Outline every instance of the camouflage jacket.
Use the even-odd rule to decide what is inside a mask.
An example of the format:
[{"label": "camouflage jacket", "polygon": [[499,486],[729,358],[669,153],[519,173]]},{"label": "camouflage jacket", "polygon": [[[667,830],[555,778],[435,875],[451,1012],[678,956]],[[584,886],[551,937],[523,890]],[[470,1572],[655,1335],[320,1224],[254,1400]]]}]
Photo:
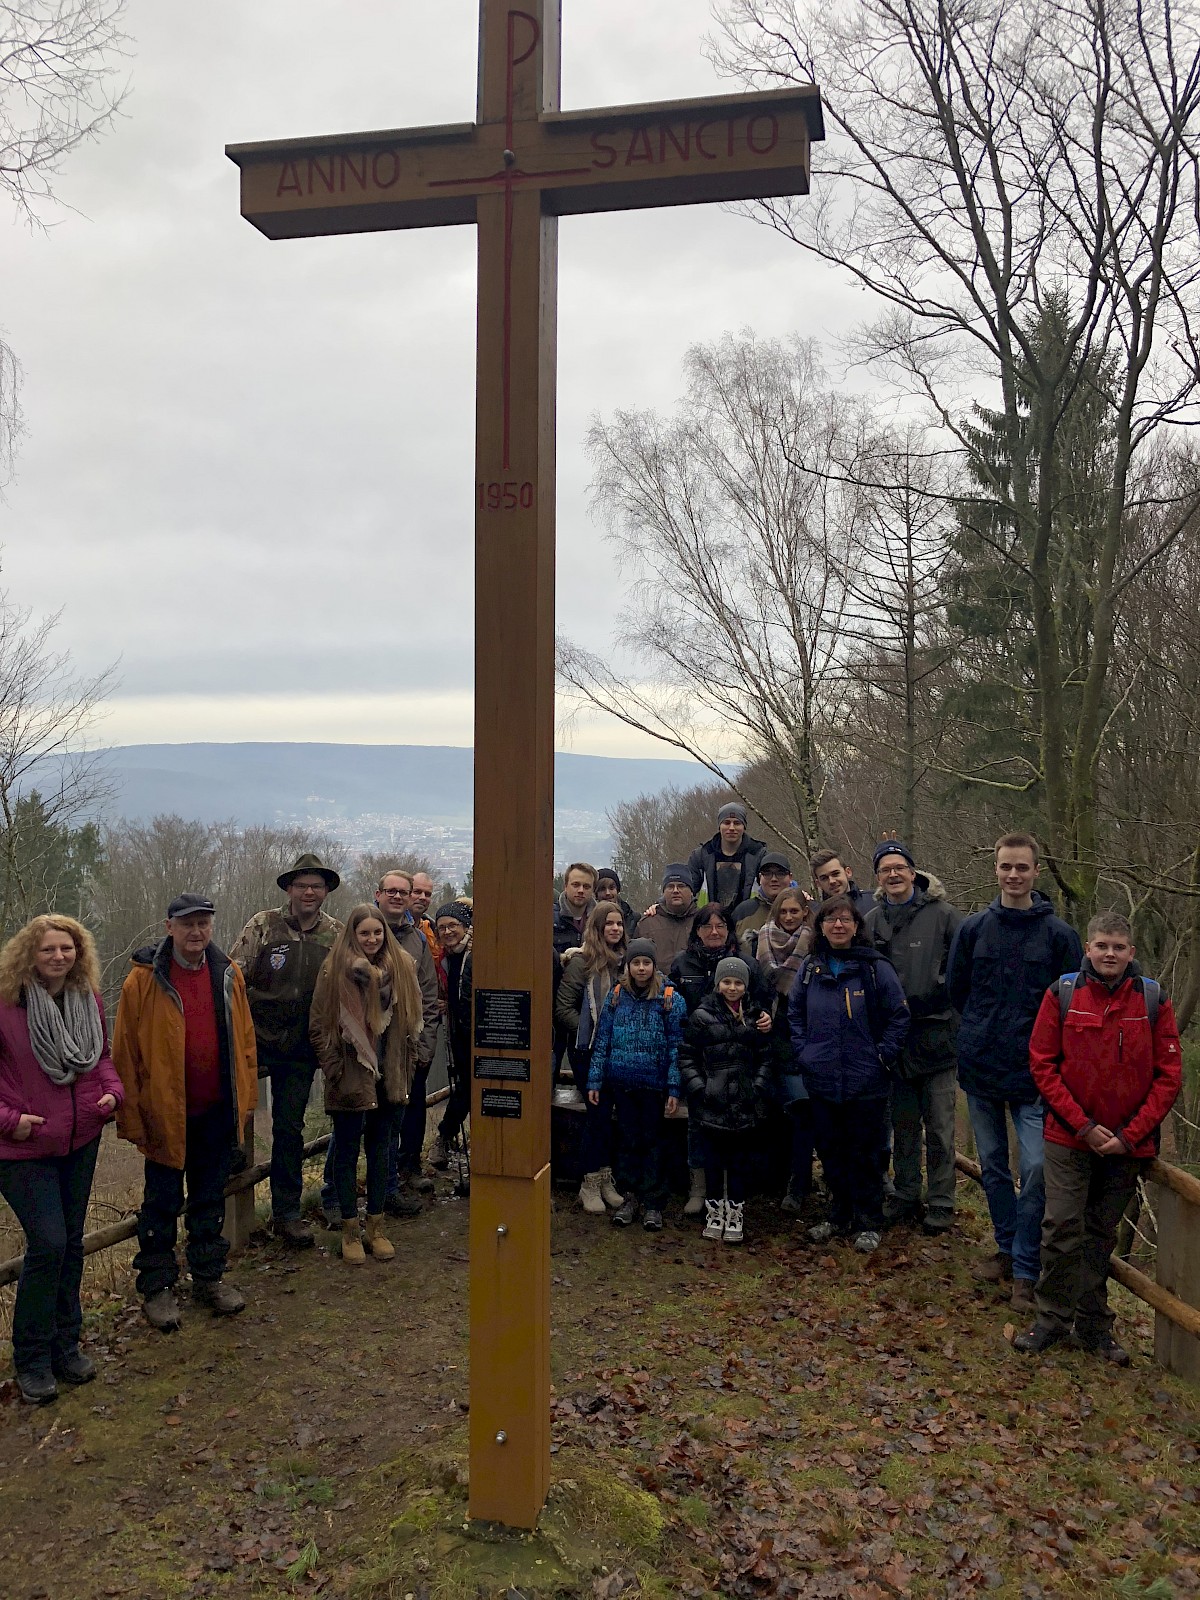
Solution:
[{"label": "camouflage jacket", "polygon": [[305,1061],[314,1059],[308,1029],[309,1011],[319,971],[343,926],[334,918],[322,912],[314,929],[303,932],[286,908],[272,908],[252,917],[228,954],[244,973],[257,1038],[260,1073],[267,1073],[273,1065]]}]

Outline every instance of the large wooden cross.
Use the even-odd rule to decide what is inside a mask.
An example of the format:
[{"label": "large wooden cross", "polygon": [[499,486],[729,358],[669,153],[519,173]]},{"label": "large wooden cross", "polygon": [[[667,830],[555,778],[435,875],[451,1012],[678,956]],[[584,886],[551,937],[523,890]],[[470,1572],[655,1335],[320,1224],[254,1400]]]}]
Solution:
[{"label": "large wooden cross", "polygon": [[561,215],[806,193],[812,140],[824,137],[819,94],[804,89],[572,112],[559,111],[560,0],[481,0],[478,111],[475,123],[228,146],[227,153],[241,170],[241,214],[271,239],[474,223],[478,240],[478,340],[475,510],[476,538],[474,1053],[470,1246],[470,1507],[472,1515],[520,1527],[534,1526],[548,1490],[550,1461],[549,1294],[552,951],[557,218]]}]

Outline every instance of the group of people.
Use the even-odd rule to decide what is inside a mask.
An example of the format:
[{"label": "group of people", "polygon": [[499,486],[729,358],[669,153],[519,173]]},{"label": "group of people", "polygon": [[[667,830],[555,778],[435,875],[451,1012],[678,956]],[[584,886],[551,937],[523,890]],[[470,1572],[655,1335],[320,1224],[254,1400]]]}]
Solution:
[{"label": "group of people", "polygon": [[[1069,1336],[1118,1365],[1129,1358],[1114,1336],[1105,1283],[1116,1232],[1181,1086],[1180,1043],[1170,1000],[1138,966],[1129,920],[1115,911],[1092,917],[1084,944],[1040,889],[1039,843],[1030,833],[1005,833],[993,847],[998,894],[987,908],[965,917],[899,838],[884,838],[873,852],[874,889],[860,889],[840,853],[823,849],[810,859],[812,892],[798,884],[788,858],[748,835],[745,808],[732,801],[721,808],[714,837],[663,873],[660,899],[640,916],[622,899],[617,874],[574,862],[555,908],[554,937],[560,965],[555,1011],[560,1042],[586,1106],[579,1199],[585,1211],[654,1232],[662,1229],[668,1125],[686,1106],[690,1190],[683,1213],[702,1218],[704,1238],[739,1244],[750,1177],[788,1128],[785,1210],[802,1215],[813,1201],[813,1151],[819,1156],[828,1205],[807,1229],[815,1245],[845,1238],[866,1255],[878,1248],[885,1227],[908,1223],[940,1236],[954,1227],[956,1089],[965,1091],[996,1248],[972,1270],[979,1280],[1004,1286],[1015,1309],[1033,1320],[1013,1341],[1020,1351],[1038,1352]],[[1016,1182],[1008,1155],[1010,1122],[1020,1151]]]},{"label": "group of people", "polygon": [[[314,1076],[320,1070],[333,1130],[326,1165],[325,1220],[341,1230],[341,1256],[352,1265],[394,1256],[383,1218],[419,1212],[426,1125],[426,1084],[440,1020],[445,1019],[451,1089],[431,1158],[444,1166],[468,1116],[472,909],[469,900],[450,901],[429,917],[434,885],[427,875],[391,870],[378,883],[373,904],[357,906],[341,924],[322,909],[340,876],[314,855],[302,855],[277,879],[286,901],[251,918],[228,955],[213,942],[215,904],[204,895],[183,892],[167,906],[164,936],[133,954],[109,1041],[94,940],[76,920],[56,914],[37,916],[0,951],[0,1190],[24,1229],[26,1246],[13,1319],[13,1351],[19,1392],[31,1404],[55,1399],[59,1383],[80,1384],[95,1376],[94,1362],[80,1349],[83,1232],[101,1132],[110,1119],[145,1157],[144,1188],[137,1220],[136,1286],[147,1320],[162,1333],[179,1328],[177,1230],[183,1214],[193,1302],[222,1317],[244,1309],[244,1296],[226,1280],[225,1188],[250,1148],[260,1077],[270,1080],[272,1129],[270,1189],[274,1233],[291,1248],[312,1246],[314,1232],[301,1215],[305,1118]],[[366,1219],[360,1222],[357,1172],[362,1149],[366,1157]]]},{"label": "group of people", "polygon": [[[663,873],[660,899],[640,915],[622,898],[618,873],[573,862],[554,910],[556,1063],[565,1063],[585,1108],[580,1147],[584,1211],[659,1232],[669,1189],[665,1131],[686,1109],[689,1186],[684,1215],[703,1219],[703,1237],[735,1246],[744,1239],[746,1194],[767,1160],[783,1162],[783,1209],[801,1217],[814,1206],[814,1152],[819,1156],[828,1205],[806,1228],[815,1245],[843,1238],[868,1255],[891,1224],[943,1235],[954,1226],[956,1089],[965,1089],[996,1246],[973,1270],[1033,1318],[1014,1345],[1037,1353],[1066,1338],[1124,1365],[1106,1299],[1107,1266],[1116,1231],[1181,1085],[1180,1040],[1169,998],[1137,965],[1129,921],[1113,911],[1091,918],[1085,946],[1039,889],[1039,845],[1030,833],[1006,833],[994,845],[997,898],[966,918],[900,839],[886,838],[875,848],[870,892],[834,849],[812,855],[810,893],[783,854],[750,837],[742,805],[722,806],[713,837]],[[305,1113],[318,1070],[332,1124],[321,1202],[348,1264],[394,1256],[385,1218],[417,1214],[434,1182],[423,1169],[428,1071],[444,1024],[450,1090],[429,1157],[436,1171],[461,1149],[470,1108],[472,903],[458,898],[430,912],[434,887],[427,875],[392,869],[342,924],[323,909],[340,878],[315,855],[302,855],[278,879],[285,903],[253,916],[227,955],[213,943],[215,907],[206,896],[183,892],[167,908],[164,937],[134,953],[109,1039],[92,936],[68,916],[38,915],[0,950],[0,1189],[27,1237],[12,1327],[19,1393],[39,1404],[96,1373],[80,1344],[83,1231],[101,1132],[110,1119],[146,1158],[134,1269],[146,1319],[164,1333],[179,1327],[177,1229],[184,1207],[193,1303],[230,1316],[246,1303],[225,1277],[224,1189],[249,1147],[260,1077],[271,1081],[271,1207],[275,1236],[294,1249],[315,1241],[302,1212]],[[358,1213],[359,1152],[366,1152],[366,1230]],[[1010,1121],[1020,1150],[1018,1183],[1009,1162]]]}]

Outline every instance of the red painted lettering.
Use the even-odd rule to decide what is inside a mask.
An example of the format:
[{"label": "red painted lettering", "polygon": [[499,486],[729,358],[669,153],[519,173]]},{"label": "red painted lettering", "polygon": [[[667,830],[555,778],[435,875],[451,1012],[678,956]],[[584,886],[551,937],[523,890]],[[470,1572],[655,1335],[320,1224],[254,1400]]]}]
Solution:
[{"label": "red painted lettering", "polygon": [[[612,145],[604,142],[605,136],[597,132],[592,134],[591,143],[593,150],[598,154],[594,155],[592,166],[602,170],[612,167],[616,163],[617,152]],[[602,154],[606,159],[598,159]]]},{"label": "red painted lettering", "polygon": [[668,141],[681,160],[690,162],[691,127],[690,123],[684,123],[682,141],[670,125],[664,125],[660,128],[659,153],[659,162],[665,162],[667,158]]},{"label": "red painted lettering", "polygon": [[308,186],[307,191],[310,196],[314,193],[315,179],[319,179],[326,192],[335,193],[335,165],[334,158],[331,154],[328,163],[328,173],[322,166],[320,160],[314,157],[308,158],[307,167]]},{"label": "red painted lettering", "polygon": [[347,171],[351,174],[360,189],[365,191],[367,184],[367,160],[366,153],[362,152],[357,159],[360,165],[355,164],[357,158],[344,154],[340,156],[339,189],[343,194],[346,190]]},{"label": "red painted lettering", "polygon": [[654,155],[650,144],[648,129],[635,129],[631,136],[629,147],[625,160],[626,166],[642,162],[654,163]]},{"label": "red painted lettering", "polygon": [[699,125],[696,130],[695,137],[696,148],[702,157],[707,160],[717,160],[716,154],[705,145],[704,138],[706,131],[715,126],[711,121]]},{"label": "red painted lettering", "polygon": [[[375,153],[372,159],[371,173],[373,182],[376,187],[385,189],[393,186],[398,180],[400,169],[399,159],[395,150],[382,150]],[[382,171],[387,170],[383,163],[390,163],[390,176],[385,177],[381,175]]]},{"label": "red painted lettering", "polygon": [[[777,117],[769,112],[750,118],[746,131],[746,141],[749,148],[754,154],[765,155],[775,149],[779,139],[779,126]],[[766,125],[765,142],[756,142],[755,128],[762,123]],[[756,137],[761,140],[764,136],[760,134]]]},{"label": "red painted lettering", "polygon": [[284,163],[282,167],[276,193],[277,198],[281,196],[286,192],[293,192],[297,194],[303,194],[303,189],[296,172],[295,163],[290,161]]}]

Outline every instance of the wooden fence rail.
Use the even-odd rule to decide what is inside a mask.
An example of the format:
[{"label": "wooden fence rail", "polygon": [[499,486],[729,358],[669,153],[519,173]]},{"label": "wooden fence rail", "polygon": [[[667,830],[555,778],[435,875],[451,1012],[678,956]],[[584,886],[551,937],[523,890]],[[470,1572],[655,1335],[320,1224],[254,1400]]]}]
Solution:
[{"label": "wooden fence rail", "polygon": [[[1157,1282],[1115,1254],[1110,1259],[1110,1275],[1155,1311],[1155,1357],[1166,1370],[1200,1383],[1200,1180],[1170,1164],[1155,1159],[1147,1171],[1146,1180],[1153,1187],[1157,1225]],[[955,1167],[977,1182],[983,1182],[980,1164],[956,1152]]]},{"label": "wooden fence rail", "polygon": [[[84,1235],[83,1244],[85,1257],[136,1237],[137,1219],[136,1212],[116,1222]],[[230,1179],[224,1191],[227,1200],[240,1195],[252,1194],[257,1184],[269,1177],[270,1163],[266,1161],[245,1168]],[[0,1288],[19,1279],[24,1260],[22,1255],[0,1263]],[[304,1159],[324,1152],[328,1146],[331,1136],[326,1134],[304,1144]],[[449,1088],[442,1088],[426,1098],[427,1108],[445,1101],[449,1095]],[[253,1212],[252,1198],[249,1209]]]}]

